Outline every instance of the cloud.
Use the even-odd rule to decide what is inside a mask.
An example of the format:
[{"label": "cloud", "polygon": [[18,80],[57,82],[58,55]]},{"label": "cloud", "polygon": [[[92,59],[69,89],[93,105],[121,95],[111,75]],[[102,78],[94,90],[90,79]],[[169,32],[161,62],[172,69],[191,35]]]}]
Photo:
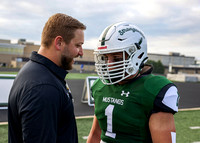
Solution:
[{"label": "cloud", "polygon": [[84,49],[90,49],[94,50],[97,46],[98,38],[90,38],[92,39],[88,39],[87,42],[86,40],[83,46]]},{"label": "cloud", "polygon": [[199,43],[200,32],[194,35],[186,34],[180,34],[168,36],[149,37],[147,37],[148,43],[148,52],[151,53],[158,53],[162,54],[163,53],[167,54],[170,52],[180,52],[178,53],[183,54],[186,56],[190,56],[194,57],[194,56],[199,59],[200,59],[199,52],[198,54],[197,49],[199,49],[200,41]]},{"label": "cloud", "polygon": [[38,45],[40,40],[42,29],[45,23],[50,16],[58,12],[65,13],[76,18],[82,22],[87,26],[87,30],[85,32],[85,41],[84,48],[96,47],[96,41],[104,28],[111,24],[121,21],[130,21],[142,29],[148,38],[150,49],[155,53],[159,53],[168,54],[168,51],[172,50],[180,52],[186,55],[194,55],[200,59],[200,55],[198,53],[200,42],[198,39],[200,31],[199,24],[200,26],[200,11],[199,0],[194,0],[190,1],[186,0],[175,0],[171,1],[167,0],[127,0],[126,1],[120,0],[78,0],[69,1],[63,0],[44,0],[40,1],[22,0],[13,1],[11,0],[1,0],[0,11],[0,39],[14,39],[25,38],[29,41],[35,41]]}]

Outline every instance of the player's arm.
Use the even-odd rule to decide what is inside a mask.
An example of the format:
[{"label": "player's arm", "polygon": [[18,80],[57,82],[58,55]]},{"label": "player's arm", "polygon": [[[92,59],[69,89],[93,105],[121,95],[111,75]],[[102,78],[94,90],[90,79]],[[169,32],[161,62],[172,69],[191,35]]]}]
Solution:
[{"label": "player's arm", "polygon": [[96,143],[100,142],[101,138],[100,139],[101,134],[101,130],[97,119],[95,115],[94,116],[92,127],[89,134],[88,138],[87,143]]},{"label": "player's arm", "polygon": [[173,84],[169,84],[163,88],[162,89],[157,96],[154,102],[154,107],[153,114],[150,116],[149,125],[150,130],[153,142],[154,143],[175,143],[176,141],[176,135],[175,124],[173,114],[177,112],[178,112],[178,103],[179,97],[177,89]]},{"label": "player's arm", "polygon": [[149,126],[152,138],[153,143],[175,143],[176,141],[176,134],[174,118],[172,113],[160,112],[156,113],[153,113],[150,118],[149,122]]}]

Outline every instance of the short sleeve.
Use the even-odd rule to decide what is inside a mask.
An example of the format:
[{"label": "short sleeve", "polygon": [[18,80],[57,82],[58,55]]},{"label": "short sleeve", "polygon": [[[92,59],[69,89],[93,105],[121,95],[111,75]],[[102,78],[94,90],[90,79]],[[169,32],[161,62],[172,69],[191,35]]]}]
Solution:
[{"label": "short sleeve", "polygon": [[165,112],[169,112],[174,114],[174,113],[178,112],[178,106],[179,98],[178,91],[175,85],[171,83],[172,84],[169,84],[163,87],[158,94],[155,99],[154,103],[154,107],[153,112],[161,112],[159,111]]}]

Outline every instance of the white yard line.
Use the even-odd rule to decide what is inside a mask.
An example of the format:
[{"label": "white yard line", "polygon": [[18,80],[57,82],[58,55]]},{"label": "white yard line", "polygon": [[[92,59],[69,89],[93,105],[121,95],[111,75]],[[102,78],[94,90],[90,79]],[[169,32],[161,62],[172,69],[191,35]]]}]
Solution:
[{"label": "white yard line", "polygon": [[178,111],[187,111],[196,110],[200,110],[200,108],[187,108],[185,109],[178,109]]},{"label": "white yard line", "polygon": [[93,118],[95,116],[93,115],[89,116],[77,116],[76,119],[82,119],[89,118]]},{"label": "white yard line", "polygon": [[192,127],[188,127],[191,129],[200,129],[200,126],[194,126]]},{"label": "white yard line", "polygon": [[88,138],[88,136],[83,136],[82,138],[85,140],[89,139]]},{"label": "white yard line", "polygon": [[7,122],[0,122],[0,125],[7,125],[9,123]]},{"label": "white yard line", "polygon": [[4,110],[9,108],[8,107],[0,107],[0,110]]}]

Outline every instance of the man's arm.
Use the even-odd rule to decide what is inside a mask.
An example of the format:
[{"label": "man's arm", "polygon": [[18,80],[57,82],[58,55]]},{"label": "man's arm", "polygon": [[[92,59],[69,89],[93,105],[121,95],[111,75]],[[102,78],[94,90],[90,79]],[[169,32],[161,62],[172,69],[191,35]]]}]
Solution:
[{"label": "man's arm", "polygon": [[101,130],[97,119],[95,115],[94,116],[93,122],[92,129],[91,127],[90,133],[88,137],[87,143],[99,143],[101,139],[100,137],[101,135]]},{"label": "man's arm", "polygon": [[153,113],[150,118],[149,122],[149,126],[152,138],[153,143],[175,143],[176,141],[176,134],[174,118],[172,113],[159,112],[157,113]]},{"label": "man's arm", "polygon": [[59,111],[59,91],[54,87],[50,85],[43,85],[32,88],[21,100],[19,111],[21,118],[21,123],[23,135],[23,140],[24,142],[35,143],[42,143],[46,142],[51,143],[56,142],[57,134],[58,111]]}]

